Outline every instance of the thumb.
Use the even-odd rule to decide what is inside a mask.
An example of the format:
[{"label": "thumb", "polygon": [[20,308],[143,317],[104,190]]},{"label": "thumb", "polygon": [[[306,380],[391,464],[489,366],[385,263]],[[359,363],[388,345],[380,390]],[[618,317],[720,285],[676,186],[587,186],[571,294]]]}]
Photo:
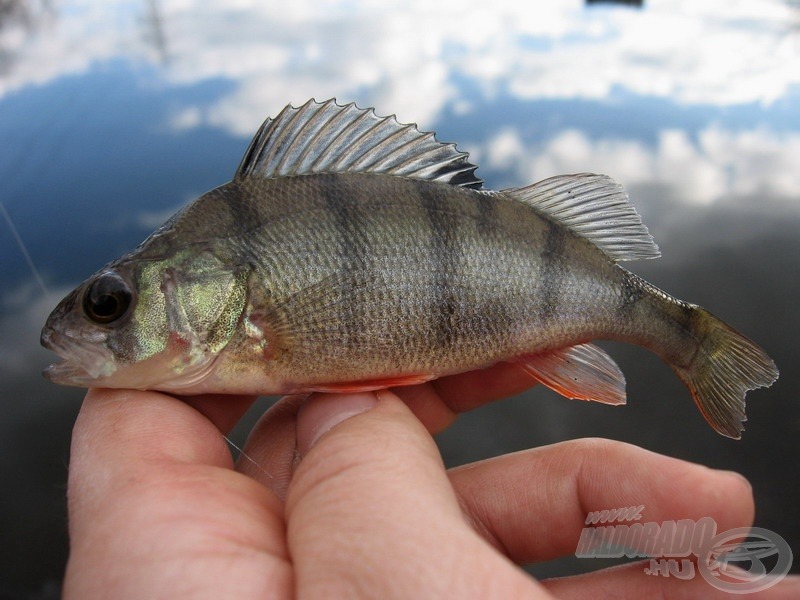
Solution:
[{"label": "thumb", "polygon": [[301,459],[289,486],[286,503],[289,550],[296,568],[297,595],[324,595],[328,597],[479,597],[536,595],[537,586],[531,579],[492,548],[467,524],[432,437],[401,400],[389,391],[349,395],[313,394],[297,416],[297,451]]}]

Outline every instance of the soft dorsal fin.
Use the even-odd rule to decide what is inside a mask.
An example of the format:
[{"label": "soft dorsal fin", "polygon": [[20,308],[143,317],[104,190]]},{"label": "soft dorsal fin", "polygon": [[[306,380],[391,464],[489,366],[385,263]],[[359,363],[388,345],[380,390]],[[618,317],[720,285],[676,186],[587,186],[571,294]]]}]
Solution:
[{"label": "soft dorsal fin", "polygon": [[608,176],[586,173],[556,176],[522,188],[507,189],[502,192],[528,205],[538,212],[594,243],[608,256],[615,261],[657,258],[660,252],[652,237],[636,211],[629,201],[627,193],[621,185]]},{"label": "soft dorsal fin", "polygon": [[468,154],[457,150],[455,144],[438,142],[433,133],[421,133],[414,124],[402,125],[393,117],[378,117],[372,109],[360,109],[353,103],[341,106],[333,99],[320,103],[312,99],[297,108],[287,105],[275,119],[267,119],[254,137],[235,175],[237,181],[251,177],[268,178],[312,174],[353,172],[386,174],[447,183],[458,186],[479,189],[483,182],[474,175],[476,166],[468,162]]}]

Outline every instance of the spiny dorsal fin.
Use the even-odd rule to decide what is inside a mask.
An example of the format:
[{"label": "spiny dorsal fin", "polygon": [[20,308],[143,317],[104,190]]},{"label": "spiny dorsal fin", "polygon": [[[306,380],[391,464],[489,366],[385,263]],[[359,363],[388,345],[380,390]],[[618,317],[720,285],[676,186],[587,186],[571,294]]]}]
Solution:
[{"label": "spiny dorsal fin", "polygon": [[608,176],[585,173],[577,174],[556,176],[522,188],[506,189],[504,193],[528,205],[538,212],[566,227],[575,233],[591,241],[608,256],[615,261],[658,258],[661,253],[636,210],[629,202],[627,193],[621,185]]},{"label": "spiny dorsal fin", "polygon": [[431,181],[437,181],[475,189],[481,188],[483,182],[473,174],[476,167],[467,161],[468,154],[457,150],[455,144],[438,142],[433,133],[421,133],[414,124],[402,125],[393,117],[378,117],[372,109],[360,109],[353,103],[341,106],[333,99],[320,103],[312,99],[297,108],[287,105],[276,118],[266,120],[252,141],[236,173],[234,180],[256,177],[269,178],[310,174],[354,172],[387,174]]}]

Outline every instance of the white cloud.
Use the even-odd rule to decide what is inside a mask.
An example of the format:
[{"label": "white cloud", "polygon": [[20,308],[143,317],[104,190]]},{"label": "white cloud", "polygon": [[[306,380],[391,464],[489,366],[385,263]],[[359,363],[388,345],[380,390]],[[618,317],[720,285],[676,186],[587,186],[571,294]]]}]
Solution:
[{"label": "white cloud", "polygon": [[[448,3],[431,3],[424,0],[296,2],[252,0],[166,0],[152,4],[69,0],[61,3],[59,16],[28,35],[13,27],[0,32],[0,47],[10,49],[17,57],[0,81],[0,96],[26,85],[88,70],[93,63],[123,56],[143,61],[162,61],[162,75],[174,84],[192,83],[215,78],[231,78],[238,86],[201,119],[242,134],[250,134],[267,114],[273,114],[289,101],[302,102],[312,96],[323,99],[333,96],[377,105],[381,113],[396,112],[402,120],[414,120],[429,130],[444,104],[458,100],[450,76],[468,77],[487,98],[504,88],[521,98],[606,98],[611,90],[619,86],[638,94],[666,97],[688,103],[730,104],[751,102],[770,103],[786,94],[790,86],[800,84],[800,61],[792,6],[779,0],[745,2],[672,0],[648,3],[645,10],[586,9],[580,0],[539,3],[534,8],[514,0],[496,0],[489,7],[483,2],[462,2],[456,15]],[[162,53],[153,42],[159,26],[166,44]],[[191,114],[176,123],[181,127],[201,122]],[[148,14],[146,6],[158,7],[158,13]]]},{"label": "white cloud", "polygon": [[496,135],[491,138],[486,146],[485,155],[487,158],[486,166],[497,169],[505,169],[509,163],[516,161],[525,153],[525,146],[518,132],[513,129],[503,129]]},{"label": "white cloud", "polygon": [[117,57],[123,54],[130,54],[131,47],[137,44],[133,20],[114,18],[120,9],[118,4],[111,2],[96,2],[92,0],[69,0],[51,11],[46,3],[34,4],[28,16],[32,24],[28,25],[24,20],[11,23],[0,32],[0,45],[7,53],[4,59],[8,65],[0,80],[0,97],[28,85],[43,84],[60,76],[79,74],[88,70],[92,63]]},{"label": "white cloud", "polygon": [[518,186],[561,173],[592,171],[608,174],[627,186],[642,184],[657,184],[670,190],[675,197],[685,201],[706,204],[734,196],[764,196],[796,198],[800,187],[800,133],[778,133],[764,129],[729,131],[717,126],[709,126],[692,139],[684,130],[662,129],[653,147],[638,141],[615,138],[592,139],[582,132],[574,129],[564,130],[545,142],[525,145],[518,135],[508,131],[502,131],[487,141],[479,151],[489,166],[513,171]]},{"label": "white cloud", "polygon": [[203,115],[200,109],[197,107],[192,106],[181,110],[173,114],[170,119],[170,124],[173,129],[177,131],[192,129],[201,124],[203,120]]}]

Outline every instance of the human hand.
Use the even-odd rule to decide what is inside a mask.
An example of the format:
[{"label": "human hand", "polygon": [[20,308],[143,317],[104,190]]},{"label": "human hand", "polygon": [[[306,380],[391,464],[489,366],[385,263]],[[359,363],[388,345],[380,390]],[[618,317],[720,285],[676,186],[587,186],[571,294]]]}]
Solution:
[{"label": "human hand", "polygon": [[[741,477],[658,455],[619,442],[579,440],[505,456],[446,471],[430,433],[443,429],[459,412],[527,387],[531,381],[514,366],[501,365],[486,371],[455,376],[419,386],[367,394],[282,399],[256,426],[244,450],[259,466],[241,458],[235,469],[221,432],[230,429],[253,399],[236,397],[204,397],[183,401],[153,392],[90,390],[75,426],[69,484],[71,553],[65,581],[64,598],[262,598],[313,597],[452,598],[647,597],[713,597],[716,591],[700,578],[689,581],[645,575],[641,564],[540,583],[515,566],[574,553],[587,511],[646,504],[649,521],[714,517],[720,530],[749,525],[753,517],[752,492]],[[764,597],[794,597],[785,585],[763,591]]]}]

